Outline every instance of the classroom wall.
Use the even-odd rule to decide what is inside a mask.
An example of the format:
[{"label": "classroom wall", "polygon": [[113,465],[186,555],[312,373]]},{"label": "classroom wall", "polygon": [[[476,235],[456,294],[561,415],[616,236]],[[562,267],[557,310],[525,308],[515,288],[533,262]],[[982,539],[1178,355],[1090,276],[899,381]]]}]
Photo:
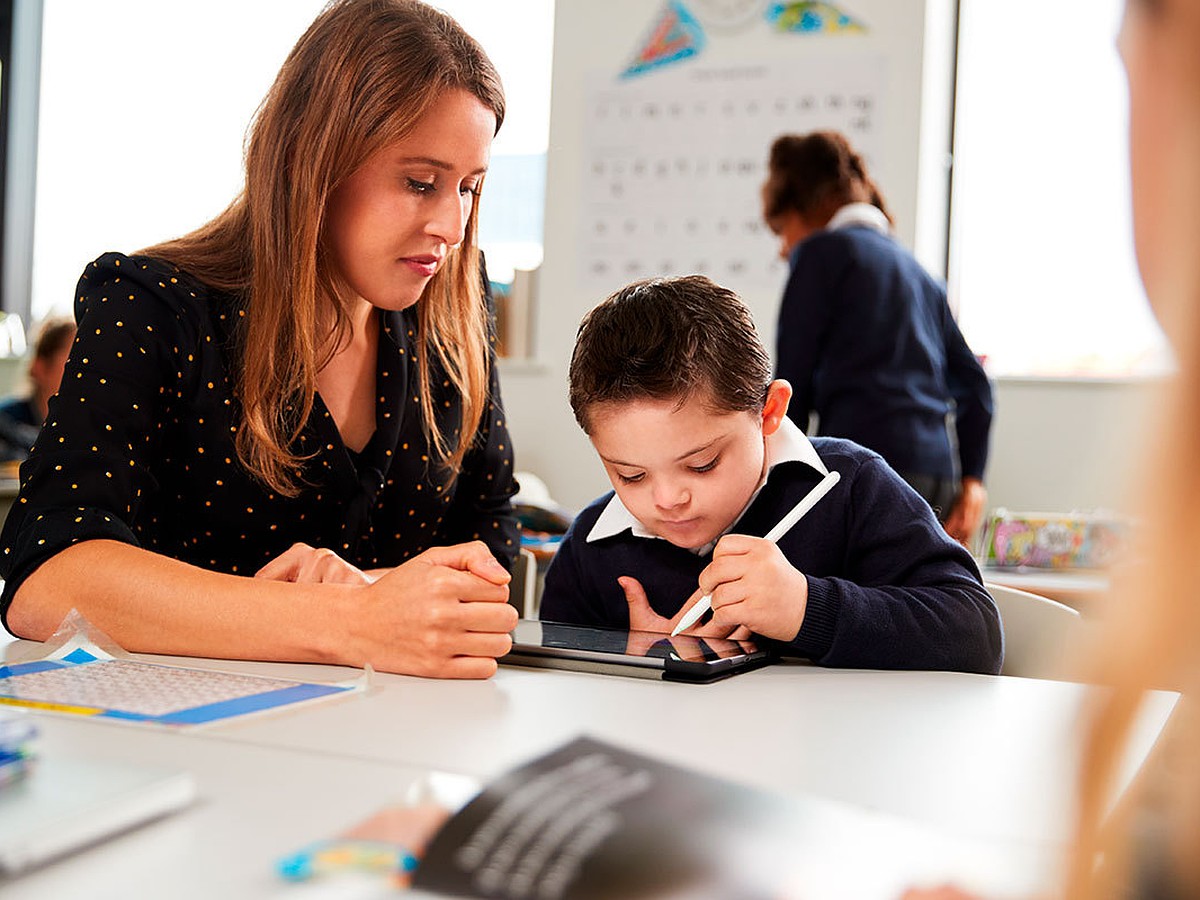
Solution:
[{"label": "classroom wall", "polygon": [[1138,456],[1147,425],[1152,422],[1160,385],[1157,380],[1092,380],[1005,378],[996,383],[997,409],[993,427],[991,456],[987,478],[990,505],[1017,511],[1059,512],[1130,509]]},{"label": "classroom wall", "polygon": [[[537,474],[560,502],[579,509],[608,486],[588,443],[575,424],[566,401],[567,368],[575,330],[584,312],[624,281],[618,278],[603,287],[581,276],[581,217],[584,213],[587,149],[584,143],[589,86],[606,77],[615,82],[625,64],[644,41],[666,5],[635,0],[612,0],[604,4],[558,3],[556,11],[545,221],[545,260],[538,275],[533,359],[503,364],[504,401],[518,456],[518,468]],[[713,33],[698,63],[714,66],[806,59],[826,61],[832,72],[867,54],[883,61],[883,90],[878,98],[879,154],[871,163],[896,216],[898,237],[935,271],[943,268],[949,132],[952,0],[858,0],[842,6],[867,24],[866,33],[779,38],[760,27]],[[774,342],[775,316],[783,271],[774,285],[746,290],[731,283],[745,298],[769,347]],[[766,241],[761,252],[772,255],[775,247]]]}]

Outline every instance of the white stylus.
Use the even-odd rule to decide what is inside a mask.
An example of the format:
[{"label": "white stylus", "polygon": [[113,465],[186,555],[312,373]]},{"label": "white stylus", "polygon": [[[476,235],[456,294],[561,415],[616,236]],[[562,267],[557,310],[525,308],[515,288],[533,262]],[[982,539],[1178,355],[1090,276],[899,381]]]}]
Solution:
[{"label": "white stylus", "polygon": [[[825,496],[841,478],[837,471],[831,471],[788,513],[765,536],[765,540],[775,543],[785,534]],[[672,637],[695,624],[711,607],[712,594],[705,594],[697,602],[680,620],[671,633]]]}]

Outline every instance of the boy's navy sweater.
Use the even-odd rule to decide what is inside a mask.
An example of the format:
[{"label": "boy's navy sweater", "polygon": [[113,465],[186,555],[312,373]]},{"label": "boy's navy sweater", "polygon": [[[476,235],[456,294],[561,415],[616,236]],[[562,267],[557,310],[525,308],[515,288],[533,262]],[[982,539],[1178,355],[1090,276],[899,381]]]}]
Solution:
[{"label": "boy's navy sweater", "polygon": [[[803,623],[792,642],[758,640],[784,653],[831,667],[950,670],[998,674],[1003,658],[1003,635],[996,605],[984,588],[972,556],[944,533],[928,505],[875,453],[843,439],[817,438],[811,440],[825,466],[840,473],[841,481],[777,543],[787,560],[808,578],[808,598]],[[698,575],[712,560],[660,539],[635,537],[629,530],[589,543],[586,538],[611,496],[611,492],[588,506],[573,522],[547,573],[540,615],[546,621],[629,628],[628,604],[616,578],[629,575],[640,580],[656,613],[672,618],[697,588]],[[792,461],[774,467],[763,489],[731,531],[763,537],[822,477],[809,465]]]}]

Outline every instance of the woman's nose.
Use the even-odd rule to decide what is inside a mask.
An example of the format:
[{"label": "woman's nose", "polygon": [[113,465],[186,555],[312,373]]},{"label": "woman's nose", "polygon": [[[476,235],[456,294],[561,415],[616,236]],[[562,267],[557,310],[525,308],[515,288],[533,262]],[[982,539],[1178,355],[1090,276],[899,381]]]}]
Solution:
[{"label": "woman's nose", "polygon": [[472,194],[447,191],[445,199],[439,198],[425,231],[451,246],[456,246],[462,242],[465,236],[466,224],[469,218],[474,198]]}]

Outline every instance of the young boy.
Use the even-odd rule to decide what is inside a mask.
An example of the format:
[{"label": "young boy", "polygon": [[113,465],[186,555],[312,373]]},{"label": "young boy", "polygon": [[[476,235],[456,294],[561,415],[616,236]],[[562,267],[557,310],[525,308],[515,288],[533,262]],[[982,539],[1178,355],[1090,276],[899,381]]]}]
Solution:
[{"label": "young boy", "polygon": [[[786,381],[771,380],[770,360],[739,297],[700,275],[632,283],[591,310],[580,326],[570,368],[570,399],[576,418],[591,440],[615,489],[579,513],[547,573],[540,615],[543,620],[668,632],[700,595],[711,594],[712,621],[687,633],[755,638],[780,650],[827,666],[998,672],[1004,655],[1000,618],[969,553],[945,534],[927,504],[875,453],[846,440],[807,437],[785,416],[792,391]],[[838,472],[841,480],[774,544],[763,538],[829,471]]]}]

